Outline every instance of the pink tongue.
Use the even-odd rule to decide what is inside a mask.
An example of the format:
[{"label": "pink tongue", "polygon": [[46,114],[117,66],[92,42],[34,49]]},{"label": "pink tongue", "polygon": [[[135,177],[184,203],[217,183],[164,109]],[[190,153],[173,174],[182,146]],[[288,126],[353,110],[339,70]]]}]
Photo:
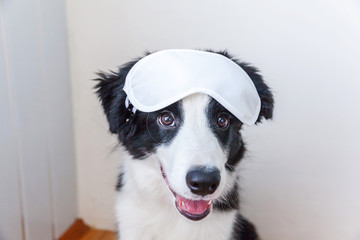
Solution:
[{"label": "pink tongue", "polygon": [[180,196],[176,196],[176,203],[178,207],[180,210],[188,212],[188,213],[198,215],[204,213],[207,209],[211,207],[211,204],[209,204],[209,201],[199,200],[196,201],[192,200],[186,199]]}]

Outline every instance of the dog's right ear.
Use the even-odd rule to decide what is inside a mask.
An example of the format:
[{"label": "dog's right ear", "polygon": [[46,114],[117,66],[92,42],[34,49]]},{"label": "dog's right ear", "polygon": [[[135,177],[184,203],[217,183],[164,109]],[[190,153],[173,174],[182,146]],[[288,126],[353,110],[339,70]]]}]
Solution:
[{"label": "dog's right ear", "polygon": [[101,102],[109,124],[111,133],[118,134],[122,127],[131,116],[131,112],[126,108],[125,104],[126,94],[123,89],[125,82],[126,77],[128,73],[133,66],[138,60],[127,63],[123,66],[119,68],[118,72],[113,72],[107,73],[101,72],[97,73],[98,78],[94,80],[98,82],[96,86],[95,85],[96,92]]}]

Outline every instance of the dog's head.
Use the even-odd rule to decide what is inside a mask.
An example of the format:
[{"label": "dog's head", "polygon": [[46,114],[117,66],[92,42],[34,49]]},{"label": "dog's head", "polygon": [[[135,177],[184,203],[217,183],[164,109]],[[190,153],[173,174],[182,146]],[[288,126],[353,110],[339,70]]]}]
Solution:
[{"label": "dog's head", "polygon": [[[245,151],[245,147],[241,135],[242,122],[229,111],[213,98],[205,94],[193,94],[182,99],[163,109],[153,112],[145,112],[137,111],[133,113],[125,105],[126,94],[123,90],[126,76],[140,58],[121,67],[117,73],[106,74],[100,73],[96,88],[110,126],[110,131],[118,136],[119,141],[133,157],[135,162],[152,157],[158,162],[159,177],[163,177],[170,190],[175,197],[176,206],[181,214],[192,220],[200,220],[209,214],[213,205],[220,207],[226,207],[226,199],[234,188],[235,178],[234,172]],[[256,69],[233,58],[226,52],[217,52],[238,64],[249,76],[253,82],[260,97],[261,103],[260,113],[256,122],[257,124],[263,119],[272,119],[274,99],[271,92]]]}]

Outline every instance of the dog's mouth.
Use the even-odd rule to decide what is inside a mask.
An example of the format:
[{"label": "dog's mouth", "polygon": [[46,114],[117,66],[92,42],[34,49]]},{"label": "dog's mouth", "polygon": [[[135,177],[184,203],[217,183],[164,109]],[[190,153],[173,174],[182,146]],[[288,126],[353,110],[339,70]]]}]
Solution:
[{"label": "dog's mouth", "polygon": [[174,195],[176,200],[175,201],[175,205],[177,209],[182,215],[191,220],[196,221],[200,220],[206,217],[211,211],[213,201],[211,200],[208,201],[204,200],[195,200],[187,199],[181,196],[174,191],[170,186],[166,175],[162,167],[163,166],[160,166],[162,174],[163,177],[166,183],[170,190]]}]

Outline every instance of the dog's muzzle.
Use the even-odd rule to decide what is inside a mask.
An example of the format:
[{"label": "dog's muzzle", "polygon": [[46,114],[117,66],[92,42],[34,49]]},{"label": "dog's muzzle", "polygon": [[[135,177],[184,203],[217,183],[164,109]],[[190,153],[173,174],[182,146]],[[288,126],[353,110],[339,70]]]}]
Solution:
[{"label": "dog's muzzle", "polygon": [[[215,192],[219,184],[220,180],[220,174],[218,170],[212,169],[196,168],[189,171],[186,178],[188,186],[193,193],[201,196],[205,196],[211,194]],[[194,200],[185,198],[178,194],[173,190],[169,184],[166,174],[161,166],[162,175],[170,190],[175,197],[175,205],[177,209],[182,215],[191,220],[196,221],[200,220],[204,218],[211,212],[213,201],[211,200]]]}]

